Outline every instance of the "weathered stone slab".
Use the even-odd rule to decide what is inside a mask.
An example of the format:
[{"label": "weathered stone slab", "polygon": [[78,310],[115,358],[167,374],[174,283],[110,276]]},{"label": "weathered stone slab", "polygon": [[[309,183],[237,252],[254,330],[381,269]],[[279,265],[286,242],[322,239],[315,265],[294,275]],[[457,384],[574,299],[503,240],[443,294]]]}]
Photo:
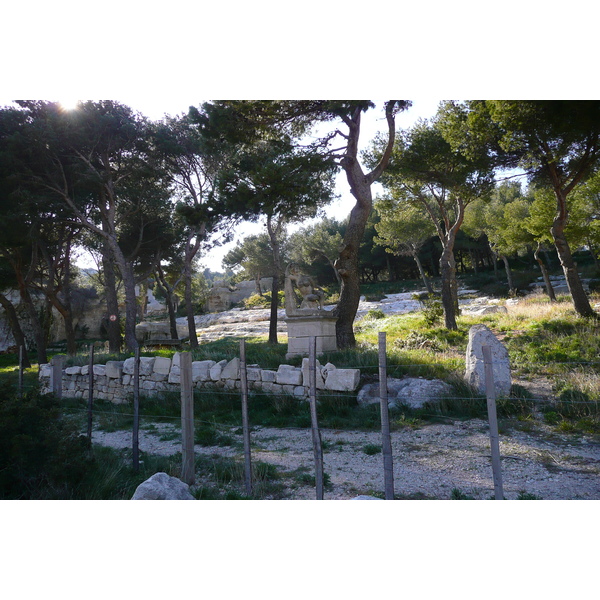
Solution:
[{"label": "weathered stone slab", "polygon": [[77,375],[81,374],[81,367],[77,366],[72,366],[74,367],[69,367],[65,369],[65,374],[70,376]]},{"label": "weathered stone slab", "polygon": [[272,370],[263,370],[265,369],[261,370],[261,381],[268,383],[275,383],[276,379],[277,372]]},{"label": "weathered stone slab", "polygon": [[325,389],[333,391],[353,391],[357,389],[360,381],[360,369],[335,369],[328,373],[325,383]]},{"label": "weathered stone slab", "polygon": [[224,366],[221,375],[221,379],[232,380],[236,380],[240,379],[240,359],[237,357],[235,357]]},{"label": "weathered stone slab", "polygon": [[113,379],[120,379],[123,373],[123,361],[108,361],[106,364],[106,368],[105,372],[107,377]]},{"label": "weathered stone slab", "polygon": [[181,371],[179,366],[176,366],[172,365],[168,378],[168,383],[175,384],[180,384],[181,382]]},{"label": "weathered stone slab", "polygon": [[491,350],[492,368],[494,379],[494,386],[497,397],[509,396],[511,388],[511,375],[508,351],[487,326],[481,324],[471,327],[469,333],[469,339],[466,354],[466,363],[465,380],[482,394],[486,394],[485,377],[485,371],[482,347],[489,346]]},{"label": "weathered stone slab", "polygon": [[95,376],[105,376],[106,374],[106,366],[104,365],[94,365],[93,367],[93,371]]},{"label": "weathered stone slab", "polygon": [[276,383],[282,385],[290,385],[295,386],[302,385],[302,370],[298,368],[288,365],[280,365],[276,374]]},{"label": "weathered stone slab", "polygon": [[[322,367],[317,359],[316,362],[316,368],[315,372],[316,382],[316,389],[320,390],[325,389],[325,380],[322,373]],[[302,363],[303,385],[308,388],[310,386],[309,371],[309,358],[303,358]]]},{"label": "weathered stone slab", "polygon": [[210,380],[210,370],[216,363],[212,360],[206,360],[204,361],[196,361],[192,362],[192,381],[195,382],[202,381],[206,381]]},{"label": "weathered stone slab", "polygon": [[153,372],[159,374],[168,375],[170,371],[171,367],[171,359],[166,357],[156,357],[153,368]]},{"label": "weathered stone slab", "polygon": [[250,365],[252,366],[247,366],[247,380],[250,381],[261,381],[261,370],[259,366],[257,365]]},{"label": "weathered stone slab", "polygon": [[210,379],[213,381],[219,381],[221,378],[222,370],[227,364],[228,360],[222,360],[217,363],[210,368]]}]

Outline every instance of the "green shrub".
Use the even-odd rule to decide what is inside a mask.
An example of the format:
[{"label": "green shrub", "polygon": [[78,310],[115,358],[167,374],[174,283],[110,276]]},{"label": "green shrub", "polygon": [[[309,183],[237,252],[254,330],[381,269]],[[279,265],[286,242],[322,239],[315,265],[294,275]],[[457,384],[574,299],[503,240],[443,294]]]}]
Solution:
[{"label": "green shrub", "polygon": [[371,309],[367,312],[366,317],[367,319],[371,319],[375,320],[382,319],[386,317],[385,313],[382,310],[378,309]]}]

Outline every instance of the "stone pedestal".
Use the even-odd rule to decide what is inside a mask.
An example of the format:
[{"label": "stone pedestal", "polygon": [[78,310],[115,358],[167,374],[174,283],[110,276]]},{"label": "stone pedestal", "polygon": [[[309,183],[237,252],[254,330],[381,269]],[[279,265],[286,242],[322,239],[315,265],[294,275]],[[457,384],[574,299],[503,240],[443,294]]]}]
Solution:
[{"label": "stone pedestal", "polygon": [[316,339],[316,350],[317,354],[337,350],[336,337],[336,327],[337,317],[333,317],[328,315],[319,314],[317,315],[295,316],[289,316],[285,318],[288,331],[288,351],[286,355],[286,359],[297,355],[306,356],[309,354],[309,340],[313,335]]}]

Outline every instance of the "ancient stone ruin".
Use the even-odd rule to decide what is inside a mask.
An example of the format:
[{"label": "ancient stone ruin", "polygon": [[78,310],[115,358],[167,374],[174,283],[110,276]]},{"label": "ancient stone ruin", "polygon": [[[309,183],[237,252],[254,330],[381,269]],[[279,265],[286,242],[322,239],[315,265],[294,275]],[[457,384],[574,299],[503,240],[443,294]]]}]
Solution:
[{"label": "ancient stone ruin", "polygon": [[[286,316],[285,320],[288,330],[288,351],[285,358],[300,355],[307,355],[309,351],[309,341],[311,337],[315,337],[317,354],[337,350],[336,335],[336,326],[337,318],[324,309],[325,291],[318,287],[312,278],[301,271],[298,265],[292,263],[287,267],[284,287],[285,295],[285,308]],[[301,294],[301,300],[299,305],[295,289]]]}]

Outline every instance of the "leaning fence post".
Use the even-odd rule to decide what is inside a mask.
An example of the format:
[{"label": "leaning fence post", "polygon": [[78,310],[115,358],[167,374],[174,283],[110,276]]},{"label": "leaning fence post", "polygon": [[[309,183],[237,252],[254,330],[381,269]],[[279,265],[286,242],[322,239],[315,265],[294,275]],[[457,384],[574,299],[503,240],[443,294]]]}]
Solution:
[{"label": "leaning fence post", "polygon": [[500,456],[498,427],[496,405],[496,397],[493,370],[491,348],[488,346],[482,346],[482,350],[484,361],[485,383],[488,415],[490,434],[490,439],[495,500],[500,500],[504,499]]},{"label": "leaning fence post", "polygon": [[316,337],[312,335],[309,339],[309,392],[313,447],[315,462],[315,470],[316,500],[324,500],[324,473],[322,447],[320,432],[318,426],[316,402]]},{"label": "leaning fence post", "polygon": [[245,341],[243,338],[240,342],[240,368],[241,390],[243,439],[244,445],[245,469],[245,481],[246,495],[252,496],[252,470],[251,459],[250,436],[248,409],[248,386]]},{"label": "leaning fence post", "polygon": [[379,379],[381,414],[382,444],[382,448],[384,471],[385,500],[394,500],[393,460],[390,432],[387,379],[386,348],[386,332],[379,332]]},{"label": "leaning fence post", "polygon": [[87,435],[90,443],[92,439],[92,425],[93,403],[94,370],[93,372],[94,364],[94,344],[91,344],[89,351],[88,374],[88,398],[87,421]]},{"label": "leaning fence post", "polygon": [[21,344],[19,347],[19,360],[18,383],[18,394],[21,398],[23,394],[23,366],[24,348]]},{"label": "leaning fence post", "polygon": [[132,456],[134,473],[139,471],[139,379],[140,357],[140,350],[138,346],[135,350],[133,381],[133,421],[132,444]]},{"label": "leaning fence post", "polygon": [[63,366],[65,359],[65,355],[55,355],[52,359],[52,391],[54,395],[60,399],[62,396],[62,374]]},{"label": "leaning fence post", "polygon": [[189,485],[193,485],[195,481],[194,431],[193,399],[192,376],[192,357],[190,352],[181,352],[180,358],[181,404],[182,432],[182,480]]}]

